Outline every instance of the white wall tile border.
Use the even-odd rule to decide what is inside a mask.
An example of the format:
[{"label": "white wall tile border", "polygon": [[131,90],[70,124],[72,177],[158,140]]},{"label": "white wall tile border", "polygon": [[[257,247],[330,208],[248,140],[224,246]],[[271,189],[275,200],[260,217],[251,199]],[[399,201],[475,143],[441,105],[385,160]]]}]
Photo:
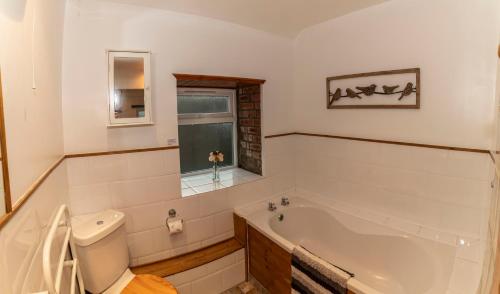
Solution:
[{"label": "white wall tile border", "polygon": [[240,249],[240,250],[219,259],[193,269],[169,276],[165,277],[165,279],[174,285],[178,290],[180,294],[218,294],[237,285],[245,280],[245,258],[244,249]]}]

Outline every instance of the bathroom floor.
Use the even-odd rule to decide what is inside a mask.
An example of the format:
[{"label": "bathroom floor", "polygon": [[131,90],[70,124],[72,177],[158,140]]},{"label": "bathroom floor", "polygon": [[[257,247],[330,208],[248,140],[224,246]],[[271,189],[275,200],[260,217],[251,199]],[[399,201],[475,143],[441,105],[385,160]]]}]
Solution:
[{"label": "bathroom floor", "polygon": [[249,277],[249,281],[248,282],[244,282],[232,288],[221,293],[222,294],[269,294],[269,293],[255,278],[250,275]]}]

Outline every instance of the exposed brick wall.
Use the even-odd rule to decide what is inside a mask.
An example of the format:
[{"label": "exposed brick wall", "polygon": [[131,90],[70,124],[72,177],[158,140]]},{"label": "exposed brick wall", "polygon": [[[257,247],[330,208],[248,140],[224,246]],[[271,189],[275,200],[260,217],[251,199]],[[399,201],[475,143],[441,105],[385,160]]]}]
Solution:
[{"label": "exposed brick wall", "polygon": [[261,130],[261,102],[260,85],[254,85],[250,86],[242,86],[237,89],[238,133],[238,166],[244,169],[258,174],[262,174],[262,153]]}]

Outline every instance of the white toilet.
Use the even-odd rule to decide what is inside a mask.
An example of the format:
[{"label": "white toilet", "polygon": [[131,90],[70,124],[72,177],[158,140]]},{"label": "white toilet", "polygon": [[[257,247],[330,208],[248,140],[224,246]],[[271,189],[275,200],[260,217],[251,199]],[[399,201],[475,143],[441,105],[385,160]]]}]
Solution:
[{"label": "white toilet", "polygon": [[172,294],[177,293],[174,287],[159,277],[151,275],[134,275],[129,268],[129,259],[125,228],[125,218],[122,212],[111,210],[108,210],[90,215],[72,217],[73,239],[77,249],[77,254],[80,261],[80,266],[86,290],[92,293],[114,294],[119,293],[159,293]]}]

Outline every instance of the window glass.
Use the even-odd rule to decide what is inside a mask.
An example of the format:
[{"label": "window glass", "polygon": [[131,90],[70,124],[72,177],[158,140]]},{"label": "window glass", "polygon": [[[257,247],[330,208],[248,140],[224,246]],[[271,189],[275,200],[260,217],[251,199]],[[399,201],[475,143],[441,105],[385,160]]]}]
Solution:
[{"label": "window glass", "polygon": [[186,95],[178,95],[178,114],[191,114],[214,113],[225,113],[230,112],[230,100],[229,96],[220,96],[198,95]]},{"label": "window glass", "polygon": [[232,166],[234,161],[233,156],[234,146],[233,129],[234,125],[231,121],[230,123],[215,123],[205,124],[179,125],[179,139],[180,151],[181,173],[185,173],[208,169],[214,165],[208,161],[209,152],[216,150],[221,151],[224,155],[224,160],[221,166]]}]

